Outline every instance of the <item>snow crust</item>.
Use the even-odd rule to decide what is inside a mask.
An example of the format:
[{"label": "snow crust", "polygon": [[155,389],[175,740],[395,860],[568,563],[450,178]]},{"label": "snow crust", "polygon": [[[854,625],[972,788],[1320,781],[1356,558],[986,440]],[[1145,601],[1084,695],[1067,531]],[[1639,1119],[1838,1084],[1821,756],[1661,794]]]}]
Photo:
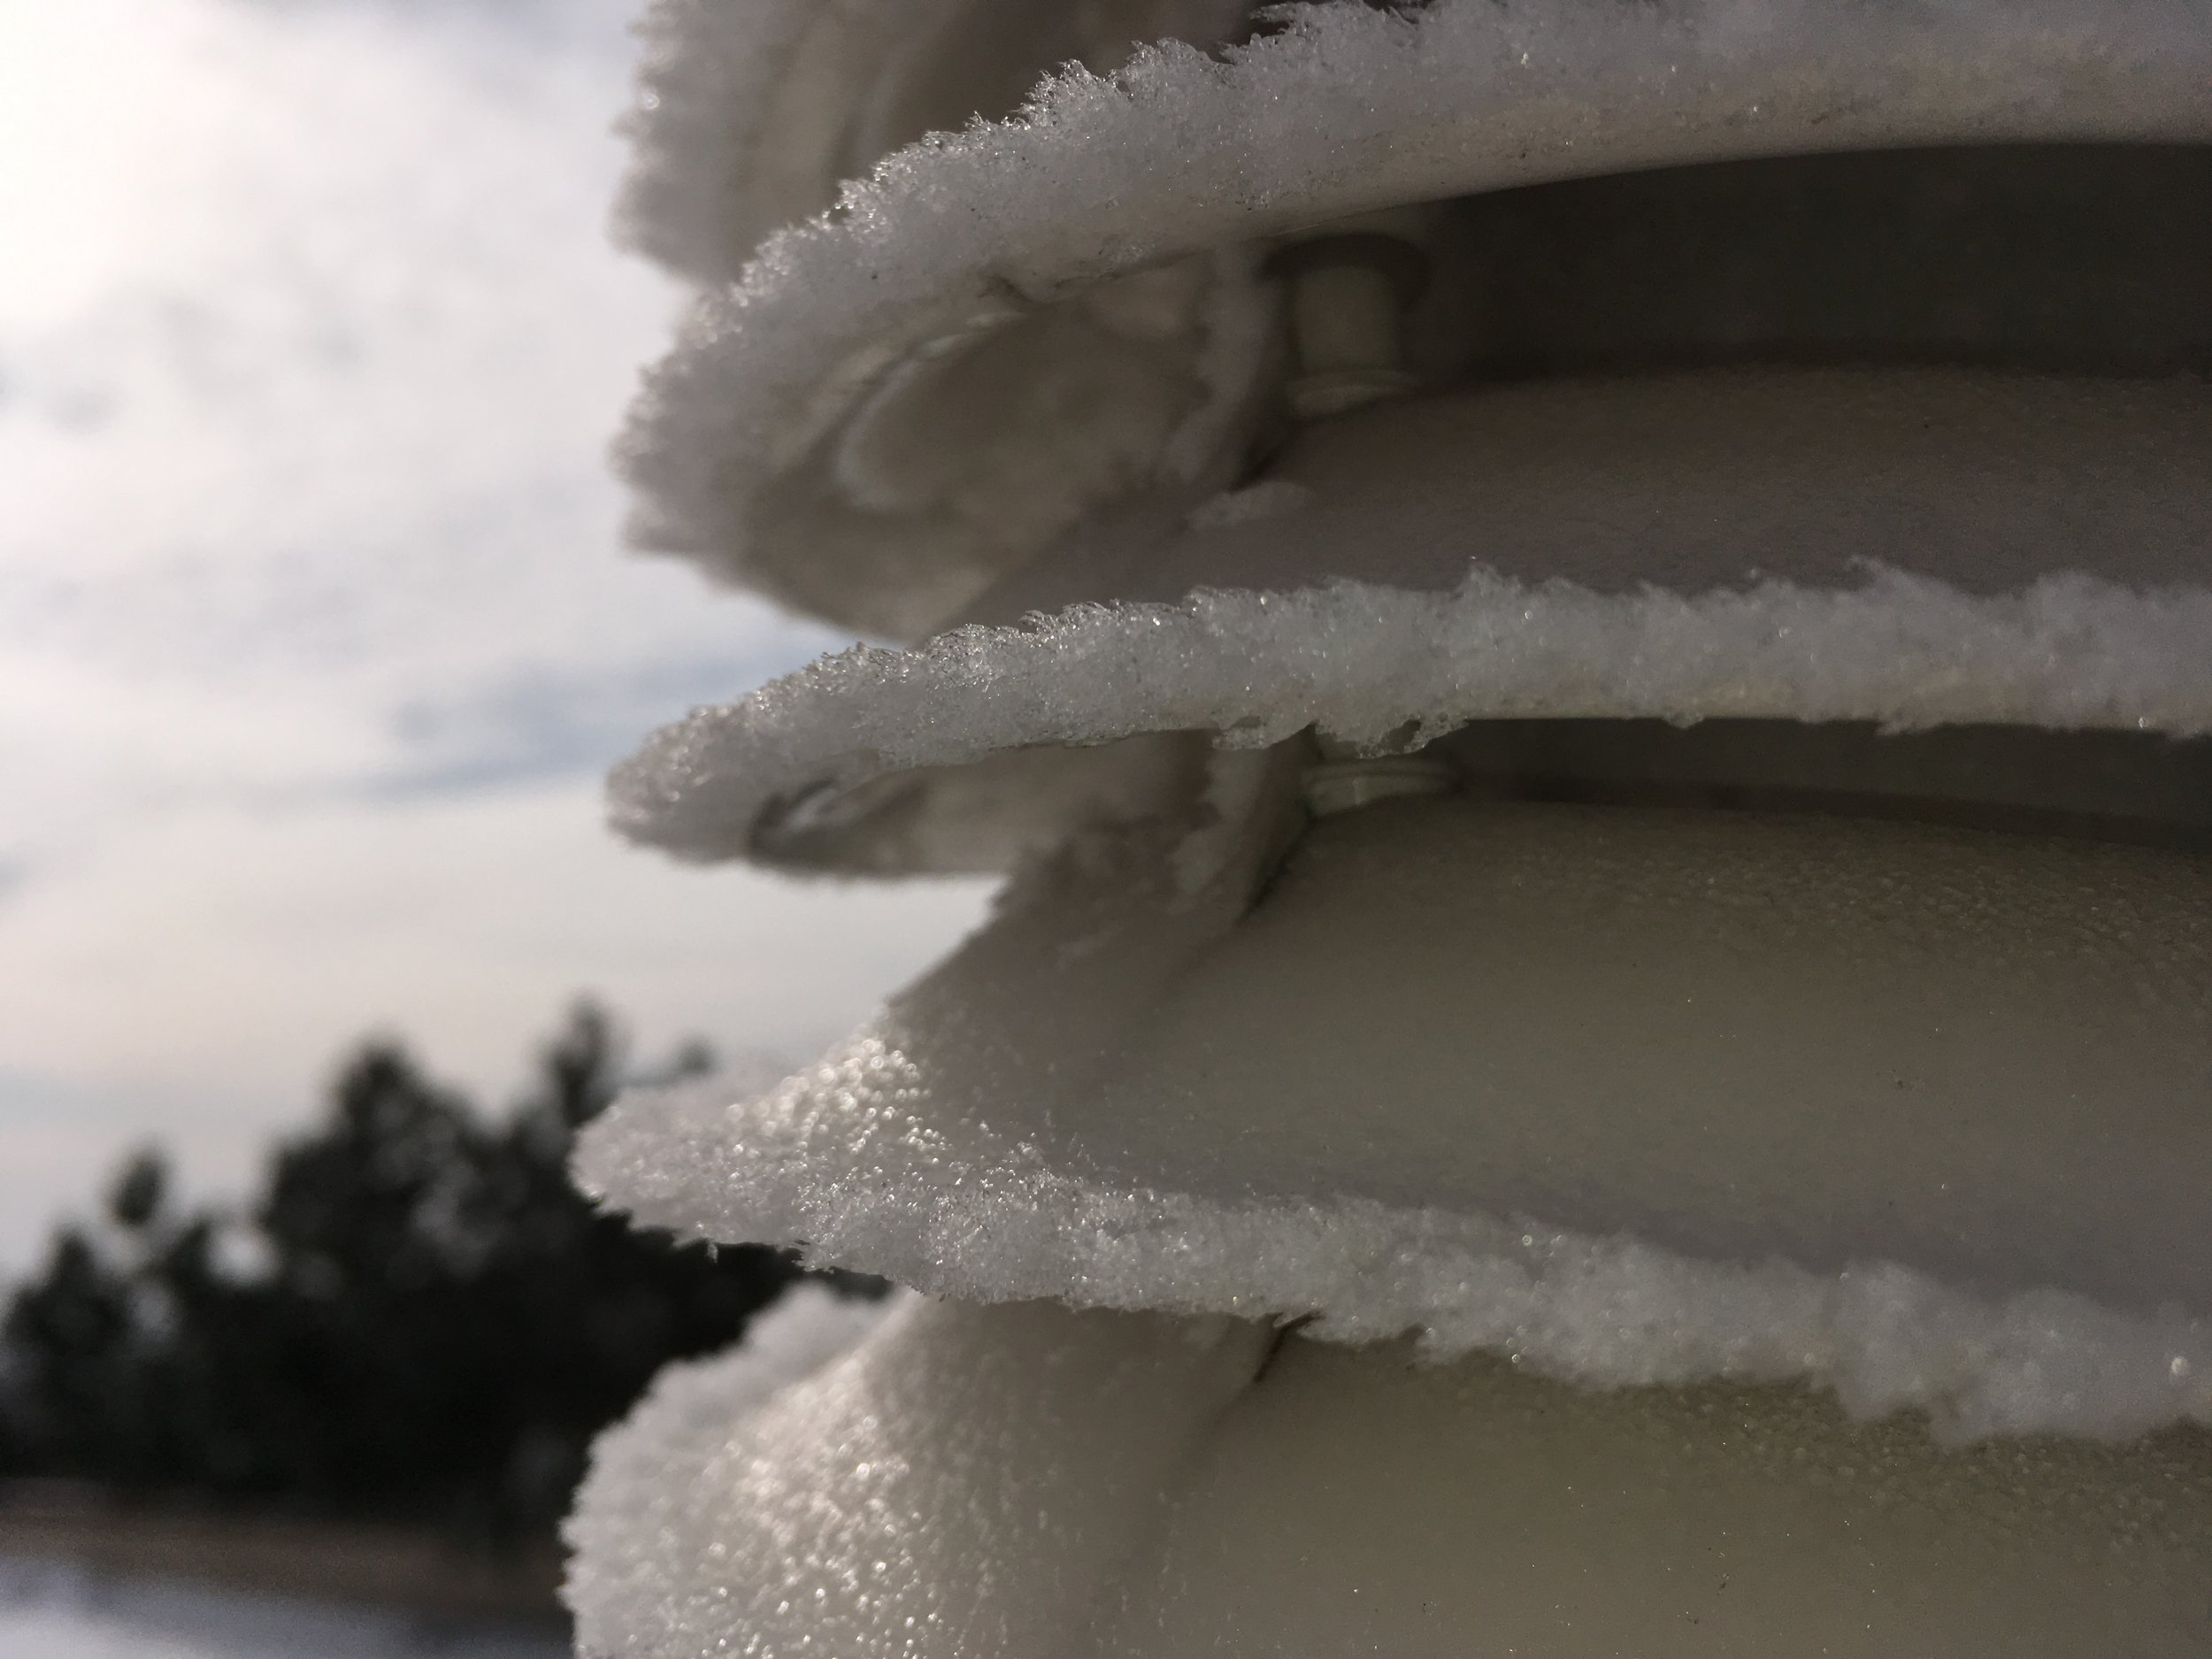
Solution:
[{"label": "snow crust", "polygon": [[626,1099],[586,1133],[579,1179],[642,1224],[702,1237],[777,1240],[943,1295],[1305,1319],[1310,1334],[1357,1344],[1418,1331],[1428,1353],[1502,1352],[1543,1373],[1606,1385],[1810,1379],[1866,1417],[1916,1407],[1952,1436],[2050,1431],[2111,1436],[2212,1415],[2212,1300],[2193,1242],[2212,1219],[2201,1188],[2212,889],[2191,856],[1864,823],[1448,802],[1376,808],[1317,826],[1271,877],[1263,812],[1193,881],[1187,844],[1133,831],[1086,842],[1018,883],[994,924],[820,1065],[753,1102],[707,1090]]},{"label": "snow crust", "polygon": [[886,153],[933,133],[1011,115],[1042,78],[1072,62],[1105,74],[1121,66],[1137,44],[1172,38],[1202,45],[1223,39],[1244,9],[1243,0],[1087,0],[1086,4],[1041,4],[1026,0],[655,0],[638,26],[642,45],[637,104],[624,127],[636,153],[617,218],[625,239],[677,273],[705,286],[734,280],[764,234],[831,207],[841,180],[866,173]]},{"label": "snow crust", "polygon": [[[981,1308],[909,1302],[865,1343],[817,1377],[757,1404],[742,1352],[660,1387],[600,1444],[567,1533],[576,1553],[566,1591],[584,1659],[684,1659],[708,1652],[757,1656],[818,1653],[921,1659],[1016,1659],[1071,1652],[1118,1569],[1156,1532],[1165,1493],[1194,1446],[1256,1371],[1266,1333],[1233,1322],[1081,1313],[1040,1304]],[[726,1386],[732,1409],[717,1414],[712,1394]]]},{"label": "snow crust", "polygon": [[[1174,44],[1147,49],[1110,79],[1073,69],[1047,85],[1018,119],[909,147],[842,193],[833,213],[772,238],[736,284],[706,300],[649,383],[624,442],[624,469],[638,491],[637,539],[823,614],[912,636],[1123,488],[1151,476],[1188,476],[1204,434],[1225,433],[1262,365],[1256,303],[1223,286],[1233,319],[1162,336],[1157,375],[1119,388],[1086,330],[1091,284],[1378,208],[1566,177],[1722,158],[1916,144],[2058,140],[2196,141],[2212,134],[2212,35],[2193,0],[1955,0],[1916,7],[1836,7],[1810,0],[1674,0],[1648,4],[1437,0],[1412,13],[1348,4],[1287,12],[1283,30],[1213,57]],[[840,493],[835,453],[842,432],[904,376],[1010,330],[1029,335],[1001,354],[1014,398],[948,391],[926,410],[959,416],[931,476],[933,512],[879,515]],[[1028,411],[1056,405],[1065,469],[1042,466]],[[1203,397],[1176,414],[1175,362]],[[1071,325],[1085,344],[1064,353],[1053,337]]]},{"label": "snow crust", "polygon": [[[867,394],[843,413],[839,428],[765,488],[758,503],[764,524],[773,522],[761,563],[741,578],[785,603],[881,635],[914,638],[941,624],[1043,545],[1154,473],[1217,488],[1226,480],[1257,419],[1253,392],[1272,339],[1270,303],[1249,257],[1233,252],[1145,271],[1094,288],[1079,301],[942,337],[899,363],[872,365]],[[728,457],[716,448],[695,458],[718,472]]]},{"label": "snow crust", "polygon": [[741,1344],[721,1356],[667,1366],[625,1424],[603,1434],[594,1448],[589,1472],[564,1536],[572,1553],[562,1594],[580,1622],[580,1647],[584,1654],[637,1651],[614,1633],[659,1627],[661,1621],[642,1619],[643,1608],[664,1596],[669,1572],[696,1572],[716,1554],[710,1537],[672,1534],[683,1523],[683,1480],[697,1479],[712,1455],[788,1390],[836,1363],[885,1324],[898,1319],[914,1299],[904,1293],[879,1302],[846,1298],[811,1284],[798,1286],[753,1321]]},{"label": "snow crust", "polygon": [[1200,732],[1233,749],[1273,745],[1310,726],[1364,750],[1415,747],[1473,720],[1523,716],[1873,721],[1899,731],[1969,723],[2147,730],[2189,736],[2212,730],[2212,592],[2138,593],[2085,575],[2049,575],[2014,595],[1976,595],[1925,577],[1877,566],[1859,588],[1839,592],[1770,580],[1689,596],[1649,588],[1608,594],[1559,580],[1519,582],[1478,569],[1455,590],[1434,594],[1343,580],[1288,593],[1207,592],[1179,603],[1088,604],[1018,626],[960,627],[910,651],[856,646],[723,708],[703,710],[657,733],[610,781],[611,821],[629,839],[698,861],[761,855],[757,826],[794,801],[918,769],[955,767],[1042,745],[1098,745],[1147,733]]},{"label": "snow crust", "polygon": [[[1197,477],[1241,434],[1268,333],[1250,260],[1233,255],[1187,258],[1102,283],[1077,303],[1022,317],[998,306],[902,353],[871,360],[846,409],[841,437],[763,503],[780,549],[752,572],[753,582],[789,603],[878,633],[910,636],[940,621],[1020,557],[1157,465]],[[831,206],[837,185],[913,139],[1011,112],[1048,73],[1068,64],[1117,68],[1142,41],[1218,42],[1243,18],[1244,0],[1095,0],[1082,5],[1038,5],[1032,0],[783,0],[746,5],[665,0],[649,13],[639,107],[628,125],[638,156],[617,220],[626,238],[686,277],[717,288],[737,276],[764,233]]]},{"label": "snow crust", "polygon": [[[856,1347],[909,1299],[902,1294],[879,1302],[841,1296],[817,1284],[801,1284],[753,1320],[739,1346],[720,1356],[668,1365],[656,1378],[648,1397],[657,1419],[664,1425],[682,1423],[702,1431],[738,1423],[790,1386],[816,1374]],[[595,1468],[619,1455],[618,1443],[610,1441],[594,1455]]]},{"label": "snow crust", "polygon": [[[839,111],[852,96],[853,58],[864,64],[884,32],[863,29],[883,8],[849,0],[727,4],[713,0],[656,0],[636,25],[641,50],[636,104],[623,125],[636,157],[616,211],[617,235],[675,273],[703,284],[727,279],[768,231],[826,207],[833,180],[823,178],[834,141],[819,122],[794,121],[806,105]],[[783,107],[776,94],[786,84],[805,96]],[[763,152],[779,124],[787,134],[775,150]]]}]

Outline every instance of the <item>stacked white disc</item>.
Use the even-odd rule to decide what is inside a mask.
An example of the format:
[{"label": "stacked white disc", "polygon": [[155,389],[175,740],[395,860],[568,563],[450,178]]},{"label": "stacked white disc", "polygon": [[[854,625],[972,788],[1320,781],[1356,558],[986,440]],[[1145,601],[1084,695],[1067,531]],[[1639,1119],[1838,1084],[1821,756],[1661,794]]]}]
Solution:
[{"label": "stacked white disc", "polygon": [[[570,1596],[586,1655],[1736,1654],[2202,1654],[2212,1638],[2212,414],[2197,242],[2212,224],[2212,18],[2191,0],[1847,8],[1774,0],[1459,0],[1263,9],[1218,0],[664,0],[651,16],[630,230],[703,294],[626,441],[641,539],[823,617],[887,637],[656,735],[614,783],[618,826],[675,855],[870,876],[1007,871],[991,924],[820,1065],[757,1100],[698,1088],[626,1099],[588,1134],[581,1179],[641,1224],[718,1241],[768,1241],[917,1289],[875,1325],[802,1302],[727,1360],[677,1371],[601,1448],[574,1522]],[[1616,345],[1536,347],[1557,296],[1505,301],[1506,190],[1636,176],[1568,217],[1640,227],[1689,212],[1659,170],[1764,157],[1911,150],[1915,210],[2028,174],[2056,142],[2105,147],[2072,212],[2171,210],[2171,268],[2128,265],[2120,334],[2098,285],[2135,253],[2099,241],[2056,299],[1995,267],[1960,329],[1994,340],[2021,317],[2062,365],[1753,351],[1695,303],[1719,254],[1586,278]],[[1882,164],[1801,188],[1889,203]]]}]

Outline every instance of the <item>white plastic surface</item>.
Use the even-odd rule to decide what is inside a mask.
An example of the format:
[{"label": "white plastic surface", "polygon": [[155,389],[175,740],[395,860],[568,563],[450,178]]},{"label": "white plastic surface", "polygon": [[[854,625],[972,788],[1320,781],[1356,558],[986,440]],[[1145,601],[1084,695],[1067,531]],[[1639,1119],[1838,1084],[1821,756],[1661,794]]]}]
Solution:
[{"label": "white plastic surface", "polygon": [[[624,445],[643,541],[837,618],[912,637],[1124,488],[1202,471],[1262,364],[1248,302],[1223,288],[1226,316],[1159,336],[1158,374],[1133,375],[1147,355],[1124,330],[1128,382],[1104,348],[1060,350],[1050,336],[1068,327],[1090,339],[1082,291],[1102,280],[1383,207],[1566,177],[1722,158],[1908,145],[2056,140],[2200,141],[2212,134],[2212,30],[2195,0],[1942,0],[1928,5],[1838,7],[1820,0],[1436,0],[1413,12],[1358,4],[1309,5],[1281,32],[1213,58],[1182,46],[1144,50],[1110,80],[1073,71],[1049,85],[1018,119],[899,151],[825,219],[772,238],[736,286],[706,302],[649,382]],[[1005,375],[918,405],[914,418],[949,427],[929,472],[932,511],[870,518],[835,472],[841,434],[901,380],[1008,328],[1032,336],[1004,349]],[[1049,405],[1057,450],[1042,453],[1032,423]]]},{"label": "white plastic surface", "polygon": [[1594,1393],[1519,1374],[1502,1360],[1425,1364],[1401,1346],[1347,1349],[1293,1339],[1274,1346],[1251,1327],[1025,1305],[992,1309],[914,1304],[830,1371],[718,1421],[660,1391],[601,1445],[574,1523],[571,1596],[583,1659],[783,1659],[832,1653],[856,1659],[1169,1659],[1201,1654],[1387,1655],[1454,1659],[1475,1649],[1569,1659],[1945,1655],[1945,1659],[2078,1659],[2088,1653],[2194,1659],[2212,1639],[2212,1436],[2186,1431],[2121,1448],[2048,1439],[1946,1448],[1909,1419],[1863,1425],[1801,1389],[1716,1386]]},{"label": "white plastic surface", "polygon": [[1126,1624],[1095,1651],[1112,1659],[1188,1659],[1202,1655],[1390,1655],[1390,1659],[1463,1659],[1472,1654],[1563,1659],[2080,1659],[2089,1655],[2192,1659],[2212,1647],[2212,1435],[2195,1432],[2122,1449],[2045,1440],[1944,1448],[1910,1420],[1854,1425],[1825,1402],[1794,1389],[1689,1388],[1594,1394],[1518,1375],[1499,1362],[1421,1367],[1401,1349],[1347,1350],[1294,1341],[1223,1419],[1185,1483],[1151,1563],[1129,1575]]},{"label": "white plastic surface", "polygon": [[1887,565],[1985,597],[2016,593],[2045,577],[2076,572],[2144,592],[2212,585],[2212,382],[2194,377],[2130,378],[1894,367],[1725,369],[1518,381],[1401,399],[1298,430],[1255,485],[1205,501],[1178,522],[1127,518],[1071,538],[1025,566],[964,613],[962,621],[1007,624],[1084,603],[1177,602],[1205,590],[1291,592],[1338,578],[1424,591],[1450,591],[1477,566],[1529,585],[1558,580],[1611,595],[1652,588],[1688,598],[1774,580],[1832,591],[1859,588],[1870,565]]},{"label": "white plastic surface", "polygon": [[1097,745],[1146,733],[1198,731],[1238,749],[1278,743],[1311,725],[1357,748],[1408,749],[1477,719],[1535,717],[1866,720],[1901,729],[1975,723],[2200,733],[2212,729],[2212,591],[2139,592],[2083,575],[2050,575],[2010,595],[1978,596],[1931,579],[1879,566],[1841,592],[1771,580],[1686,596],[1647,588],[1606,593],[1562,581],[1517,582],[1481,570],[1440,594],[1342,581],[1292,592],[1210,591],[1181,603],[1082,606],[1020,626],[959,628],[910,651],[856,646],[722,709],[703,709],[655,734],[611,780],[611,817],[630,839],[699,861],[747,856],[763,814],[816,790],[844,790],[917,768],[955,767],[1037,745]]},{"label": "white plastic surface", "polygon": [[1357,1343],[1422,1330],[1430,1352],[1509,1352],[1537,1371],[1601,1383],[1810,1378],[1863,1416],[1918,1407],[1955,1434],[2054,1430],[2107,1435],[2212,1415],[2212,1276],[2199,1242],[2212,1225],[2212,865],[2190,855],[1903,825],[1646,810],[1436,802],[1383,804],[1314,826],[1247,915],[1255,847],[1209,855],[1218,877],[1196,889],[1174,846],[1091,841],[1018,883],[995,923],[821,1065],[754,1102],[704,1091],[625,1099],[585,1135],[580,1178],[642,1223],[698,1237],[803,1242],[816,1256],[948,1295],[1317,1319],[1312,1333]]}]

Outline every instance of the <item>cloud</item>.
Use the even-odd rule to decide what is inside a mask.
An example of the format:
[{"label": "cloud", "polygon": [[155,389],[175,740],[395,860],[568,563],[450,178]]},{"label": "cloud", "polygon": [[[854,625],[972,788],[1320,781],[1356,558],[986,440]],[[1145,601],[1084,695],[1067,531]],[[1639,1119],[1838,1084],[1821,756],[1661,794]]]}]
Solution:
[{"label": "cloud", "polygon": [[404,761],[374,785],[379,796],[475,790],[563,776],[599,775],[638,745],[641,733],[694,708],[727,698],[734,689],[801,666],[813,652],[796,649],[780,653],[766,649],[736,659],[718,655],[616,665],[595,673],[565,673],[534,665],[516,672],[503,681],[444,695],[407,700],[391,711],[392,733],[407,752]]},{"label": "cloud", "polygon": [[570,995],[591,987],[656,1034],[804,1052],[933,955],[977,912],[973,888],[896,893],[785,887],[752,875],[680,871],[619,848],[602,831],[596,772],[649,726],[842,642],[616,547],[624,503],[605,472],[603,448],[642,363],[659,350],[678,297],[657,275],[611,251],[603,229],[622,156],[608,131],[628,91],[623,1],[73,0],[12,9],[0,73],[0,222],[11,227],[0,315],[0,1066],[26,1083],[0,1092],[0,1212],[75,1201],[121,1144],[164,1129],[227,1179],[270,1130],[300,1113],[336,1050],[374,1025],[415,1033],[432,1060],[482,1089],[500,1085]]},{"label": "cloud", "polygon": [[[80,1079],[19,1068],[0,1068],[0,1279],[36,1263],[57,1223],[95,1216],[109,1179],[129,1147],[163,1135],[178,1113],[159,1123],[151,1120],[142,1100],[116,1094]],[[192,1102],[204,1126],[187,1145],[186,1173],[193,1185],[235,1190],[244,1183],[261,1143],[260,1125],[221,1111],[213,1102]]]}]

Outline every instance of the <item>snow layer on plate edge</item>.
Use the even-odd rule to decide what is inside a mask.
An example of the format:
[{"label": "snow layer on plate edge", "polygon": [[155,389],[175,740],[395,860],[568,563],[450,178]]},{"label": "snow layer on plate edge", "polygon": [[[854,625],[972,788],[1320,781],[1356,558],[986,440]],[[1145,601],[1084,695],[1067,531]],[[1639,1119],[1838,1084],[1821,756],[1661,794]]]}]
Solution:
[{"label": "snow layer on plate edge", "polygon": [[[845,171],[860,171],[932,125],[949,130],[1010,113],[1032,84],[1067,61],[1110,69],[1142,42],[1171,38],[1197,42],[1222,38],[1244,0],[1094,0],[1077,4],[981,0],[655,0],[636,27],[642,43],[637,105],[622,125],[636,152],[616,216],[622,239],[678,274],[706,286],[733,280],[764,234],[829,207]],[[963,93],[1002,94],[995,107],[970,108]],[[1028,33],[1003,26],[1029,7]]]},{"label": "snow layer on plate edge", "polygon": [[1623,1237],[1579,1236],[1529,1221],[1349,1200],[1232,1203],[1079,1180],[1046,1167],[1033,1148],[1011,1147],[987,1164],[937,1155],[926,1188],[877,1179],[872,1141],[903,1129],[878,1112],[857,1112],[841,1158],[781,1104],[794,1089],[831,1094],[842,1080],[862,1095],[900,1056],[865,1032],[780,1094],[745,1107],[708,1089],[628,1096],[585,1135],[578,1179],[644,1225],[711,1239],[802,1243],[810,1259],[881,1274],[933,1294],[982,1302],[1056,1298],[1081,1306],[1306,1320],[1306,1335],[1353,1344],[1417,1333],[1432,1356],[1494,1351],[1539,1372],[1601,1386],[1802,1379],[1832,1389],[1855,1417],[1924,1409],[1947,1437],[2055,1432],[2116,1438],[2182,1420],[2212,1424],[2212,1323],[2178,1311],[2139,1317],[2056,1291],[1985,1301],[1894,1264],[1870,1263],[1827,1277],[1778,1261],[1740,1265],[1697,1260]]},{"label": "snow layer on plate edge", "polygon": [[2212,592],[2142,595],[2081,575],[2050,576],[2013,597],[1975,597],[1931,580],[1877,567],[1861,589],[1825,593],[1778,581],[1688,597],[1655,589],[1615,597],[1557,581],[1525,586],[1478,570],[1457,592],[1440,595],[1345,582],[1286,594],[1205,592],[1179,605],[1083,606],[1018,627],[956,629],[910,651],[856,646],[726,707],[702,710],[656,733],[611,780],[611,821],[629,839],[698,861],[745,856],[763,809],[818,786],[849,787],[891,772],[966,764],[1001,751],[1045,744],[1092,745],[1150,731],[1211,731],[1228,747],[1265,747],[1311,726],[1358,746],[1416,746],[1475,719],[1532,716],[1872,721],[1900,730],[1969,722],[2154,730],[2182,737],[2212,730]]},{"label": "snow layer on plate edge", "polygon": [[1270,1340],[1259,1327],[1015,1305],[921,1302],[839,1364],[757,1411],[692,1418],[649,1400],[601,1443],[571,1532],[579,1550],[570,1580],[580,1652],[604,1659],[815,1653],[925,1659],[1194,1653],[1435,1653],[1440,1632],[1499,1629],[1544,1652],[1563,1587],[1586,1585],[1592,1558],[1636,1563],[1609,1598],[1572,1597],[1578,1631],[1603,1624],[1607,1651],[1638,1652],[1654,1608],[1702,1586],[1680,1617],[1734,1639],[1701,1647],[1694,1632],[1667,1653],[1837,1651],[2047,1655],[2200,1650],[2211,1498],[2205,1436],[2115,1448],[2051,1439],[1964,1448],[1934,1447],[1914,1423],[1863,1426],[1792,1388],[1573,1394],[1494,1364],[1410,1368],[1398,1345],[1356,1350]]},{"label": "snow layer on plate edge", "polygon": [[798,78],[819,102],[839,103],[837,78],[794,73],[809,33],[857,20],[846,0],[717,5],[710,0],[658,0],[635,25],[641,48],[637,104],[621,124],[637,155],[615,213],[617,237],[678,274],[703,283],[718,279],[785,216],[782,210],[817,211],[803,165],[776,167],[764,127],[780,85]]},{"label": "snow layer on plate edge", "polygon": [[646,388],[624,442],[625,469],[640,492],[637,538],[741,575],[756,562],[753,497],[848,416],[889,366],[933,342],[956,338],[1118,272],[1388,205],[1599,172],[1806,150],[2032,139],[2200,140],[2212,133],[2212,30],[2190,0],[1949,0],[1930,7],[1839,9],[1810,0],[1677,0],[1634,7],[1437,0],[1414,17],[1356,4],[1306,7],[1283,33],[1212,58],[1187,47],[1151,48],[1108,80],[1076,69],[1048,83],[1019,119],[910,146],[846,191],[834,212],[771,239],[739,283],[705,302]]}]

